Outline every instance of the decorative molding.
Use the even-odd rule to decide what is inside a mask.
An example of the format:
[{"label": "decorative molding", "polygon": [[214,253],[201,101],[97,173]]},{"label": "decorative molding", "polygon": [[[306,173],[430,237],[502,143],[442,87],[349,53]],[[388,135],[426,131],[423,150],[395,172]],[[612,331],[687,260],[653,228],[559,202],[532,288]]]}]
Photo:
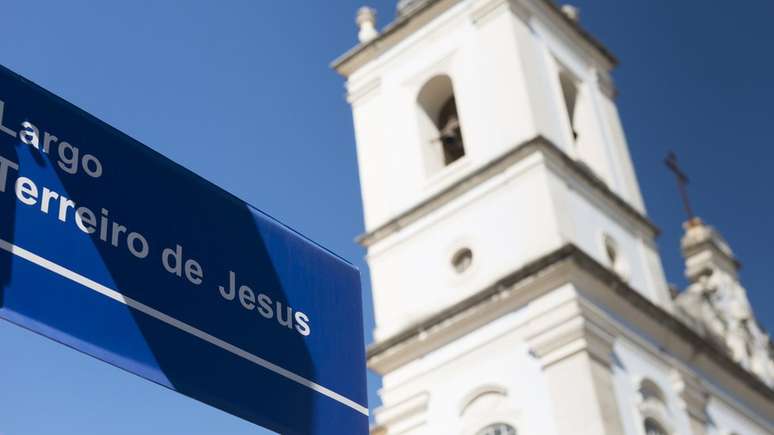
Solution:
[{"label": "decorative molding", "polygon": [[602,196],[613,206],[653,235],[657,235],[661,231],[650,220],[608,187],[607,184],[577,161],[571,158],[550,141],[542,136],[538,136],[515,147],[464,177],[417,205],[405,211],[389,221],[357,238],[358,243],[365,247],[369,247],[421,219],[512,167],[516,163],[537,152],[541,152],[557,166],[565,168],[573,175],[580,179],[586,186]]},{"label": "decorative molding", "polygon": [[480,26],[489,21],[503,11],[511,8],[511,0],[481,0],[474,5],[469,17],[475,25]]},{"label": "decorative molding", "polygon": [[347,101],[351,104],[355,104],[370,96],[374,94],[380,89],[381,85],[381,78],[375,78],[361,85],[357,86],[348,86]]},{"label": "decorative molding", "polygon": [[395,404],[380,407],[375,411],[374,416],[380,427],[387,427],[393,423],[398,422],[405,422],[408,418],[421,419],[421,415],[427,412],[431,395],[427,392],[423,392],[418,394],[414,395]]},{"label": "decorative molding", "polygon": [[654,420],[669,434],[676,434],[675,426],[669,414],[663,404],[652,403],[651,401],[641,402],[637,407],[642,421],[643,422],[648,419]]},{"label": "decorative molding", "polygon": [[614,331],[613,327],[609,326],[607,321],[586,307],[587,302],[581,299],[574,299],[552,309],[533,321],[527,339],[533,354],[539,358],[544,368],[559,362],[580,352],[586,352],[590,356],[608,367],[612,367],[612,355],[615,336],[609,331]]},{"label": "decorative molding", "polygon": [[590,48],[594,50],[610,63],[614,67],[620,62],[615,55],[599,40],[592,35],[584,28],[580,22],[574,21],[561,11],[561,6],[552,0],[544,0],[539,2],[540,5],[553,12],[553,15],[566,25],[573,32],[575,32],[580,35],[583,40],[590,45]]},{"label": "decorative molding", "polygon": [[[531,262],[471,296],[423,320],[385,340],[372,344],[368,349],[368,363],[372,368],[377,365],[384,368],[400,366],[406,351],[413,346],[431,342],[434,337],[446,334],[460,322],[473,316],[483,316],[483,313],[499,310],[513,298],[520,296],[514,289],[565,266],[571,266],[592,277],[603,285],[595,289],[615,298],[617,302],[628,305],[640,315],[659,325],[670,334],[661,345],[690,346],[691,358],[695,361],[712,362],[757,394],[765,398],[766,403],[774,403],[774,391],[755,376],[736,363],[717,344],[707,340],[663,308],[658,306],[627,284],[616,274],[574,245],[568,244]],[[604,349],[604,334],[602,341],[593,345]],[[413,352],[426,353],[428,349],[413,349]]]},{"label": "decorative molding", "polygon": [[[384,28],[380,35],[369,41],[357,45],[333,61],[330,66],[340,74],[347,77],[361,66],[370,61],[387,49],[396,45],[410,34],[406,30],[412,27],[417,21],[419,26],[430,21],[462,0],[429,0],[422,3],[405,14],[399,14],[395,20]],[[556,16],[576,33],[596,51],[613,65],[618,63],[617,58],[598,40],[594,37],[579,24],[568,18],[552,0],[540,0],[541,4],[545,6],[548,11]]]},{"label": "decorative molding", "polygon": [[365,43],[360,43],[333,61],[329,66],[340,74],[346,77],[363,65],[369,62],[386,50],[400,43],[417,28],[429,22],[463,0],[429,0],[422,3],[405,14],[398,14],[395,20],[384,28],[379,36]]},{"label": "decorative molding", "polygon": [[465,395],[461,401],[459,408],[459,415],[462,416],[469,405],[479,398],[487,394],[496,394],[502,396],[507,396],[508,392],[506,388],[499,385],[491,384],[483,385],[476,388],[472,391]]},{"label": "decorative molding", "polygon": [[417,9],[430,0],[398,0],[397,9],[398,15],[404,15],[409,14],[413,11]]},{"label": "decorative molding", "polygon": [[681,400],[686,413],[693,419],[697,420],[703,424],[707,424],[710,420],[707,411],[707,407],[709,400],[709,394],[706,388],[702,385],[701,380],[694,375],[684,370],[678,369],[673,370],[673,385]]},{"label": "decorative molding", "polygon": [[[558,433],[574,433],[586,435],[618,435],[623,433],[620,411],[615,400],[613,364],[613,351],[617,330],[605,317],[593,309],[591,303],[573,286],[570,291],[556,293],[537,303],[541,306],[532,316],[527,328],[526,339],[533,355],[539,359],[551,395],[557,418]],[[569,391],[576,397],[568,396]]]},{"label": "decorative molding", "polygon": [[576,248],[573,244],[566,246],[531,262],[471,296],[451,306],[412,325],[384,340],[371,344],[368,349],[369,365],[389,355],[399,351],[401,347],[421,341],[425,341],[430,333],[434,335],[440,333],[444,329],[449,328],[469,317],[472,313],[495,309],[502,304],[502,300],[513,296],[511,289],[559,264],[570,257]]},{"label": "decorative molding", "polygon": [[759,377],[769,386],[774,387],[774,362],[772,358],[770,338],[759,325],[746,291],[739,280],[737,274],[738,265],[728,244],[716,230],[705,224],[697,217],[685,224],[686,232],[681,242],[686,264],[686,275],[691,283],[689,287],[676,298],[677,313],[686,319],[686,323],[690,325],[700,334],[711,340],[718,342],[734,360],[746,369]]},{"label": "decorative molding", "polygon": [[638,375],[633,378],[634,395],[637,399],[635,409],[635,418],[640,424],[648,419],[653,419],[671,435],[675,433],[673,417],[669,404],[669,400],[665,393],[661,385],[651,378]]},{"label": "decorative molding", "polygon": [[703,263],[708,263],[710,259],[720,262],[726,262],[731,265],[732,271],[741,268],[741,264],[735,256],[728,243],[714,227],[705,224],[700,218],[694,218],[684,224],[685,233],[681,240],[681,247],[686,260],[701,253],[709,253],[712,255]]}]

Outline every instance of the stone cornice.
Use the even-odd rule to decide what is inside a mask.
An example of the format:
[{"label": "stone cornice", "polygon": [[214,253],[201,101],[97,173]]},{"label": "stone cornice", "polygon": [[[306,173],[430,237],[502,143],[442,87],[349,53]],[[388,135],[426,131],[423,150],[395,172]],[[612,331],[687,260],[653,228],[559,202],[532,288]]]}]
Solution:
[{"label": "stone cornice", "polygon": [[691,246],[684,249],[684,256],[691,256],[702,251],[709,251],[717,257],[728,261],[736,270],[741,269],[742,265],[740,261],[734,256],[724,251],[717,241],[713,240],[705,240],[692,244]]},{"label": "stone cornice", "polygon": [[741,264],[735,256],[725,239],[718,233],[716,229],[705,224],[700,218],[696,217],[682,224],[686,231],[681,240],[681,248],[684,256],[687,260],[692,257],[703,252],[710,252],[716,258],[722,262],[728,262],[734,270],[741,268]]},{"label": "stone cornice", "polygon": [[418,340],[426,335],[428,331],[443,324],[449,325],[468,312],[487,305],[497,304],[499,294],[536,275],[570,258],[577,249],[574,245],[566,245],[559,249],[527,264],[521,268],[509,274],[475,294],[425,319],[382,341],[371,344],[368,348],[368,356],[369,362],[375,358],[379,358],[393,348]]},{"label": "stone cornice", "polygon": [[538,136],[519,145],[469,174],[417,205],[401,213],[396,217],[376,228],[358,237],[357,241],[364,247],[368,247],[392,235],[489,180],[493,177],[504,172],[518,162],[536,152],[542,152],[550,158],[559,163],[593,190],[601,195],[631,219],[641,225],[654,236],[659,234],[659,229],[650,220],[613,191],[584,165],[571,158],[550,141],[542,136]]},{"label": "stone cornice", "polygon": [[394,46],[405,37],[410,25],[423,24],[449,9],[462,0],[429,0],[406,15],[400,15],[392,22],[385,27],[377,37],[364,43],[358,44],[333,61],[329,65],[340,74],[347,77],[355,70],[381,53],[386,48]]},{"label": "stone cornice", "polygon": [[[417,21],[421,23],[427,22],[450,8],[462,0],[428,0],[404,15],[399,15],[394,21],[385,27],[378,37],[354,47],[332,62],[331,67],[342,75],[347,77],[360,66],[364,64],[386,49],[395,45],[406,36],[406,29]],[[609,49],[587,31],[578,23],[568,18],[552,0],[539,0],[585,41],[614,66],[619,62]]]},{"label": "stone cornice", "polygon": [[[440,335],[455,327],[458,322],[474,313],[478,315],[500,309],[507,303],[503,298],[513,297],[519,292],[510,292],[513,288],[563,265],[569,265],[584,272],[605,285],[596,291],[613,293],[618,304],[624,304],[658,326],[672,338],[662,337],[666,341],[660,345],[690,346],[691,359],[698,361],[703,359],[711,361],[753,391],[766,399],[770,405],[774,402],[774,392],[754,375],[744,369],[732,360],[724,350],[701,336],[664,309],[656,305],[631,287],[617,275],[574,245],[568,244],[528,264],[469,297],[383,341],[372,344],[367,353],[369,365],[395,366],[404,350],[423,342],[430,343],[434,335]],[[384,359],[391,359],[397,362],[387,363]],[[425,352],[431,349],[418,350],[414,352]]]},{"label": "stone cornice", "polygon": [[588,303],[580,299],[574,298],[569,303],[565,302],[556,307],[548,314],[533,320],[530,324],[530,331],[527,335],[527,340],[534,355],[539,358],[543,367],[547,367],[583,351],[606,366],[612,366],[612,355],[615,338],[614,328],[610,326],[608,322],[594,311],[587,308]]}]

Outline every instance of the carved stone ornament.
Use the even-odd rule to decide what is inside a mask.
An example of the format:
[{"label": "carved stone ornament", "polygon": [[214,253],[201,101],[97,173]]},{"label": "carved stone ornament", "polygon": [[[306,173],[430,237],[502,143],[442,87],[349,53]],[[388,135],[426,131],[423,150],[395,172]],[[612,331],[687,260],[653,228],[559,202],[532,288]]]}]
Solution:
[{"label": "carved stone ornament", "polygon": [[679,313],[684,322],[701,334],[723,346],[737,363],[749,371],[755,374],[769,386],[774,386],[774,362],[772,358],[772,347],[769,335],[764,332],[757,322],[745,289],[740,283],[736,273],[739,266],[728,245],[715,230],[697,219],[686,226],[686,233],[682,242],[683,252],[686,262],[686,274],[691,283],[687,289],[677,297],[676,302]]}]

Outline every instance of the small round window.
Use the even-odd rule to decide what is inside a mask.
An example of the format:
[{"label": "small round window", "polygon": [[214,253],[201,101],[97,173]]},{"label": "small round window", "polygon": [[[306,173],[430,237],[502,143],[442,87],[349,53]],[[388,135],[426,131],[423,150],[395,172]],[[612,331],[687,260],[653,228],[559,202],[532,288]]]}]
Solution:
[{"label": "small round window", "polygon": [[618,257],[617,246],[614,240],[610,236],[606,235],[604,237],[604,245],[606,253],[607,258],[609,265],[615,268],[618,262]]},{"label": "small round window", "polygon": [[626,260],[620,251],[617,242],[609,234],[603,234],[603,243],[607,262],[609,267],[619,275],[623,280],[628,280],[629,272],[629,267]]},{"label": "small round window", "polygon": [[515,435],[517,434],[516,430],[512,426],[501,423],[488,426],[477,433],[476,435]]},{"label": "small round window", "polygon": [[473,259],[473,255],[472,251],[468,248],[462,248],[453,255],[451,260],[452,266],[457,273],[462,273],[466,271],[472,264]]}]

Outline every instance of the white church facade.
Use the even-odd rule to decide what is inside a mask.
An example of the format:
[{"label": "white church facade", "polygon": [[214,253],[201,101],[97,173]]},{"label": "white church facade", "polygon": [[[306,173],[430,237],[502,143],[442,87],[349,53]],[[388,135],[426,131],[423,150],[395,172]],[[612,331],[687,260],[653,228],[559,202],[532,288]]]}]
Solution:
[{"label": "white church facade", "polygon": [[691,286],[678,295],[669,290],[655,243],[658,228],[648,219],[616,106],[611,72],[617,59],[579,25],[577,10],[544,0],[400,0],[397,19],[379,32],[373,11],[363,8],[358,14],[360,44],[335,61],[334,68],[345,77],[354,119],[366,230],[359,240],[366,249],[372,282],[376,327],[368,355],[368,366],[384,378],[373,434],[545,435],[745,435],[774,434],[774,367],[771,341],[758,325],[737,274],[738,263],[722,236],[697,218],[686,223],[682,249]]}]

